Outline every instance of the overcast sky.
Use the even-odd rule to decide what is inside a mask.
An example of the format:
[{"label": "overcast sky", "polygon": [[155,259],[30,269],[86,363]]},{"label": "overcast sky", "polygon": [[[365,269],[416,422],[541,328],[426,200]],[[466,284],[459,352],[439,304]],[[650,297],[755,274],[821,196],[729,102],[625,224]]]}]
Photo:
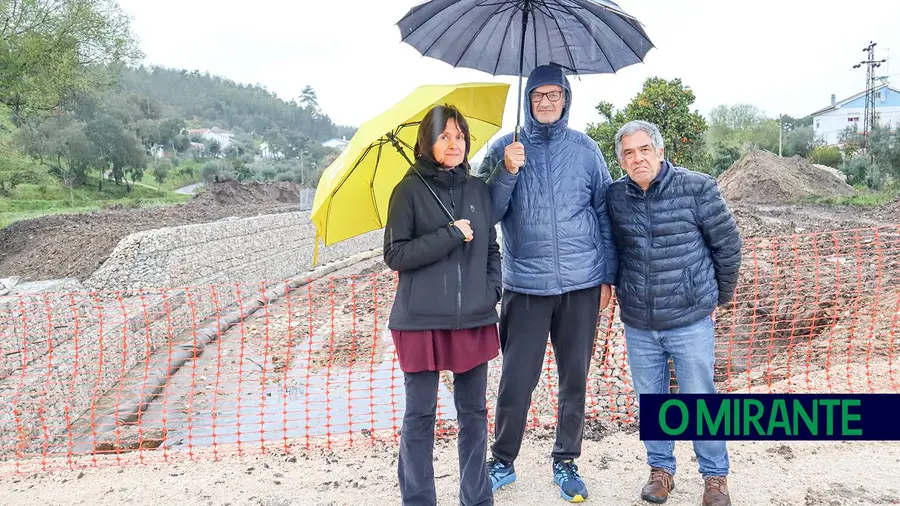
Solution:
[{"label": "overcast sky", "polygon": [[[862,49],[874,39],[877,59],[894,55],[894,63],[880,69],[896,76],[891,81],[900,83],[900,0],[861,0],[850,3],[827,0],[619,0],[619,6],[639,19],[656,47],[649,52],[644,63],[624,68],[616,75],[592,75],[573,81],[572,127],[580,129],[600,119],[593,106],[605,99],[622,108],[638,91],[646,77],[681,78],[698,96],[694,106],[705,115],[718,104],[752,103],[772,116],[782,113],[801,117],[828,105],[832,93],[840,99],[864,90],[865,70],[851,67],[865,58]],[[312,85],[318,94],[320,107],[337,123],[357,125],[382,111],[422,84],[491,81],[516,82],[515,78],[495,77],[477,71],[453,68],[442,62],[424,57],[401,41],[396,23],[418,0],[260,0],[229,4],[220,0],[119,0],[124,10],[132,16],[132,26],[146,55],[146,64],[205,71],[241,82],[259,84],[288,100],[299,95],[304,85]],[[515,127],[516,86],[511,88],[502,133]]]}]

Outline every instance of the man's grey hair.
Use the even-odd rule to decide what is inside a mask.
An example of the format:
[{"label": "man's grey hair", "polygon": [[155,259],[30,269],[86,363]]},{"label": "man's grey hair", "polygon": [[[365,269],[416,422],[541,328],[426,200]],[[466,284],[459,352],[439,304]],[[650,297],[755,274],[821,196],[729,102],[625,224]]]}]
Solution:
[{"label": "man's grey hair", "polygon": [[618,131],[615,137],[615,147],[617,156],[621,159],[623,157],[622,152],[621,141],[624,136],[635,134],[640,131],[644,132],[650,137],[653,148],[657,152],[664,147],[664,140],[658,128],[655,124],[649,122],[638,120],[633,120],[622,126]]}]

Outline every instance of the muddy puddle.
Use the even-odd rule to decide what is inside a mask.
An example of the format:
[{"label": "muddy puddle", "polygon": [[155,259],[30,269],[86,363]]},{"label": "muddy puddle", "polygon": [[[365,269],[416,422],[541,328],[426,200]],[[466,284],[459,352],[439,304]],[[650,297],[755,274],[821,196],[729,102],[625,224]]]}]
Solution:
[{"label": "muddy puddle", "polygon": [[[396,361],[392,339],[386,324],[388,311],[379,309],[377,326],[371,321],[326,322],[313,331],[313,339],[307,339],[301,323],[278,336],[270,331],[277,326],[277,318],[270,315],[264,344],[259,332],[253,332],[255,319],[248,320],[243,327],[236,326],[205,350],[202,356],[183,367],[171,380],[165,391],[142,416],[142,427],[164,428],[167,434],[166,446],[173,449],[233,443],[250,444],[286,440],[290,442],[380,431],[400,431],[405,405],[403,374]],[[452,393],[443,382],[439,382],[438,419],[455,419]]]}]

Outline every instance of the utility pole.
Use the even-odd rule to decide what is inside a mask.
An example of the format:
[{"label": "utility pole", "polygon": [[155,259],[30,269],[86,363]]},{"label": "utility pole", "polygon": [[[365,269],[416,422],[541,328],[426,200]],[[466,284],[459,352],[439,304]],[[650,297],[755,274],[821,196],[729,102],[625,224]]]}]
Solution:
[{"label": "utility pole", "polygon": [[867,58],[853,66],[854,70],[865,65],[867,70],[866,79],[865,105],[863,135],[861,145],[862,149],[866,152],[868,137],[871,130],[875,127],[876,121],[875,103],[874,99],[875,77],[874,69],[880,67],[882,63],[886,62],[886,59],[878,60],[874,60],[874,49],[877,43],[872,42],[862,50],[867,53]]},{"label": "utility pole", "polygon": [[783,114],[779,114],[779,157],[782,157],[782,151],[783,125]]},{"label": "utility pole", "polygon": [[303,165],[303,160],[304,154],[308,154],[308,151],[301,149],[300,152],[300,166],[301,186],[305,185],[305,175]]}]

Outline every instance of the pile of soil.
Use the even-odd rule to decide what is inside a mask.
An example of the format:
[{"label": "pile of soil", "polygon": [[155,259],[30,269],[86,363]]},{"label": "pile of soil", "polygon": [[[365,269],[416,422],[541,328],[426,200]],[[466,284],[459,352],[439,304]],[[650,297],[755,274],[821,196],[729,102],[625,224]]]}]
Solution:
[{"label": "pile of soil", "polygon": [[854,189],[832,172],[820,168],[801,157],[782,158],[765,151],[754,150],[749,152],[718,177],[718,183],[728,203],[789,204],[805,197],[821,197],[848,196],[854,194]]},{"label": "pile of soil", "polygon": [[207,185],[207,189],[186,204],[148,208],[135,208],[111,207],[90,213],[50,215],[14,223],[0,230],[0,277],[17,276],[23,281],[73,278],[84,281],[100,266],[123,238],[135,232],[177,226],[211,222],[230,217],[245,217],[298,211],[299,187],[293,183],[245,183],[231,181]]},{"label": "pile of soil", "polygon": [[286,204],[299,203],[301,187],[294,182],[263,182],[251,181],[241,182],[232,180],[214,184],[198,194],[191,201],[191,206],[221,206],[259,204],[270,204],[281,203]]},{"label": "pile of soil", "polygon": [[828,172],[832,174],[841,181],[846,182],[847,180],[847,175],[835,168],[826,165],[818,164],[812,164],[816,167]]},{"label": "pile of soil", "polygon": [[896,218],[900,215],[900,197],[893,202],[885,206],[885,210],[889,213],[894,217],[895,217],[893,221],[900,220],[900,218]]}]

